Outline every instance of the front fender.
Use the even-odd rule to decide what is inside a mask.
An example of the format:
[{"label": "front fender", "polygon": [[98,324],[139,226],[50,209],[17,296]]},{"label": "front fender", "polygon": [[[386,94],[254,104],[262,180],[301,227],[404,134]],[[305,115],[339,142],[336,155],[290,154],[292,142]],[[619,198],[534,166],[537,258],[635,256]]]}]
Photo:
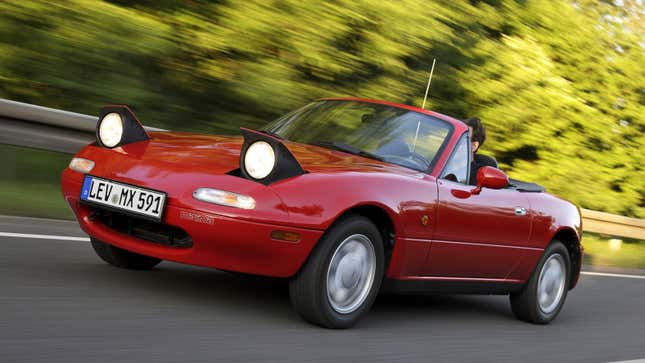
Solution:
[{"label": "front fender", "polygon": [[339,173],[309,173],[271,186],[272,190],[279,196],[283,203],[279,208],[289,213],[291,223],[302,227],[325,230],[340,216],[352,208],[368,205],[380,208],[387,213],[392,221],[397,236],[430,239],[432,234],[433,223],[421,224],[421,218],[426,215],[432,221],[437,201],[437,192],[435,179],[421,174],[417,177],[404,176],[388,173],[369,173],[341,172]]}]

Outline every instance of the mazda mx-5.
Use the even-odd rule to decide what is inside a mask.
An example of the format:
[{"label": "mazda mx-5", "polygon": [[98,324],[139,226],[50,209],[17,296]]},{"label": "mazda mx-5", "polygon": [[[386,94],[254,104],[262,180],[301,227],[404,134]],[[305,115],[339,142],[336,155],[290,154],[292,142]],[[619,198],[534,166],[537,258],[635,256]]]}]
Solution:
[{"label": "mazda mx-5", "polygon": [[569,290],[576,286],[581,266],[581,217],[577,206],[549,194],[535,184],[508,179],[504,172],[492,166],[481,167],[470,183],[471,144],[469,128],[457,119],[415,107],[363,99],[324,99],[309,104],[274,121],[259,130],[241,129],[241,136],[219,136],[146,130],[127,106],[107,106],[100,111],[95,142],[80,150],[62,174],[62,192],[99,257],[113,266],[132,269],[150,269],[164,260],[236,272],[287,278],[293,308],[308,321],[329,328],[350,328],[369,310],[379,291],[508,294],[513,312],[522,321],[547,324],[559,314]]}]

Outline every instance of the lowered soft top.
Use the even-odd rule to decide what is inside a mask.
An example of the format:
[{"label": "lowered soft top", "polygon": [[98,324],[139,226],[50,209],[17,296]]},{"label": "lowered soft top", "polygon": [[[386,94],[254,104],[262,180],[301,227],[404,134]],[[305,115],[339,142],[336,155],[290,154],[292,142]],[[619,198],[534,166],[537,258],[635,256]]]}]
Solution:
[{"label": "lowered soft top", "polygon": [[536,193],[545,192],[545,188],[542,186],[534,183],[526,182],[514,179],[509,179],[508,189],[509,188],[517,190],[521,192],[534,192]]}]

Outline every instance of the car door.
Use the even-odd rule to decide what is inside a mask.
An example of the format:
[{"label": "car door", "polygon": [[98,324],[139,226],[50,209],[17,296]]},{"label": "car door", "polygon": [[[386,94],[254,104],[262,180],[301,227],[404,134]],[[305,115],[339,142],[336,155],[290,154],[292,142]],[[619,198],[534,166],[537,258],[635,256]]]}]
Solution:
[{"label": "car door", "polygon": [[425,276],[463,278],[504,279],[520,261],[526,251],[531,225],[528,199],[520,192],[510,189],[498,189],[483,188],[479,194],[469,194],[474,187],[468,184],[468,179],[470,160],[470,139],[465,132],[453,152],[437,183],[438,193],[438,201],[434,234],[426,264]]}]

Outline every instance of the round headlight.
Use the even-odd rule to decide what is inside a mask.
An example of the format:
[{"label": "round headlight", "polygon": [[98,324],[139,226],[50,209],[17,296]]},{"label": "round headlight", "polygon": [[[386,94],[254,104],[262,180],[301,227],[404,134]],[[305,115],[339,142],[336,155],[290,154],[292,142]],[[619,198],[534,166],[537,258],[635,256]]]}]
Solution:
[{"label": "round headlight", "polygon": [[123,134],[123,122],[121,116],[117,113],[113,112],[104,116],[99,127],[99,136],[101,143],[105,146],[110,148],[114,147],[119,144],[122,138]]},{"label": "round headlight", "polygon": [[264,179],[271,173],[275,166],[276,160],[275,153],[271,145],[264,141],[257,141],[249,146],[244,157],[244,164],[246,173],[255,179]]}]

